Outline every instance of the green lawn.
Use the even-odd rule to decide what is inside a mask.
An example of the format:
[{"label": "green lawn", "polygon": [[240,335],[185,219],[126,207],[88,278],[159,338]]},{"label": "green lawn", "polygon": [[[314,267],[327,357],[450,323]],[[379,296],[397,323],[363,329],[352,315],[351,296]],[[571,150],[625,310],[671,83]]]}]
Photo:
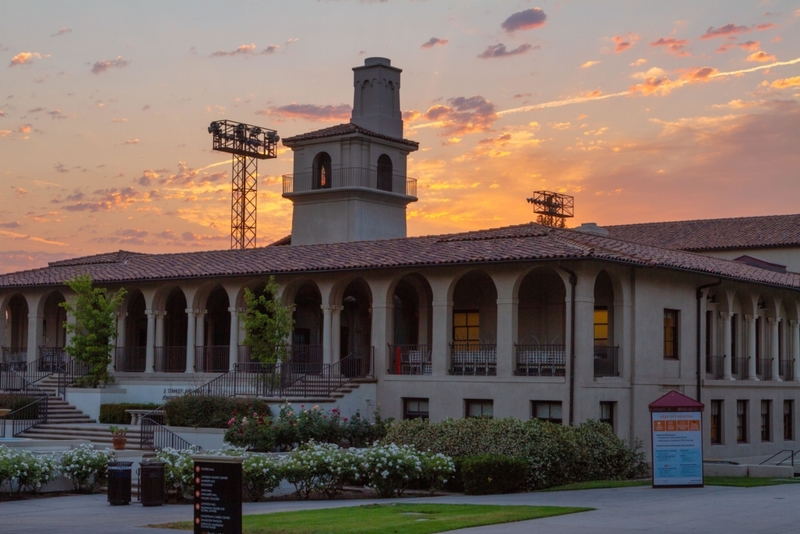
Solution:
[{"label": "green lawn", "polygon": [[[424,534],[442,532],[463,528],[535,519],[591,510],[591,508],[531,506],[454,505],[444,504],[388,504],[255,515],[243,516],[243,534],[340,534],[363,533],[390,534]],[[187,530],[192,530],[192,522],[183,522],[152,526]]]},{"label": "green lawn", "polygon": [[648,486],[652,484],[649,478],[644,480],[607,480],[591,481],[574,483],[543,489],[538,491],[548,492],[553,491],[569,491],[580,490],[601,489],[627,487]]},{"label": "green lawn", "polygon": [[705,485],[712,486],[722,486],[743,487],[747,488],[785,484],[800,483],[800,480],[788,478],[784,479],[777,478],[755,477],[705,477]]}]

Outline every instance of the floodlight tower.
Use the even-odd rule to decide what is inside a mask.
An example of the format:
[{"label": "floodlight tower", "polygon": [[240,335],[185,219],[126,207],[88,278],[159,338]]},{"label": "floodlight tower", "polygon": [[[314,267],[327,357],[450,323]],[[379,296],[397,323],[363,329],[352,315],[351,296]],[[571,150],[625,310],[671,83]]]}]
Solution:
[{"label": "floodlight tower", "polygon": [[534,213],[538,214],[537,223],[548,226],[559,228],[566,228],[565,219],[574,217],[574,197],[553,192],[547,191],[534,191],[532,198],[526,199],[528,203],[533,204]]},{"label": "floodlight tower", "polygon": [[207,130],[213,137],[213,149],[232,154],[231,238],[231,249],[241,249],[256,247],[257,197],[257,160],[262,159],[273,159],[277,157],[277,144],[280,139],[277,131],[228,120],[212,121]]}]

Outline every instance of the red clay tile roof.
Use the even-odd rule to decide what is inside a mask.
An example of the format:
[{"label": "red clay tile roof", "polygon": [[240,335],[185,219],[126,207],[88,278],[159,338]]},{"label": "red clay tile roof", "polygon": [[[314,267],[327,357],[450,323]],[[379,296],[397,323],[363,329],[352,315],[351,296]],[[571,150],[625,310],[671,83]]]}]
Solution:
[{"label": "red clay tile roof", "polygon": [[782,215],[682,221],[603,226],[614,237],[624,240],[667,248],[685,250],[698,250],[757,248],[768,248],[800,245],[800,214],[794,215]]},{"label": "red clay tile roof", "polygon": [[411,147],[416,151],[419,147],[419,143],[415,141],[383,135],[372,131],[352,123],[344,123],[338,125],[314,131],[283,139],[283,143],[287,146],[291,146],[292,142],[317,139],[336,136],[360,134],[387,140],[397,143],[404,144]]},{"label": "red clay tile roof", "polygon": [[[706,274],[717,277],[796,289],[800,289],[800,275],[792,273],[779,273],[744,264],[683,251],[660,248],[573,230],[548,228],[532,223],[524,225],[459,234],[331,244],[284,246],[271,246],[242,250],[227,250],[164,254],[132,254],[123,251],[56,263],[44,268],[0,275],[0,288],[62,284],[77,274],[89,273],[96,282],[107,283],[154,280],[330,271],[521,261],[598,259],[614,262]],[[116,260],[110,261],[116,253]]]}]

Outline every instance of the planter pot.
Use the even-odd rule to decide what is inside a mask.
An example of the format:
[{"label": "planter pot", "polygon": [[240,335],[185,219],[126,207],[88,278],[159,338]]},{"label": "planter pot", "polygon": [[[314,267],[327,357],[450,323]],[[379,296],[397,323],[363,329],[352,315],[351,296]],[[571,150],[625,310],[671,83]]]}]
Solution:
[{"label": "planter pot", "polygon": [[116,437],[116,436],[112,438],[112,445],[114,450],[124,450],[127,442],[128,437]]}]

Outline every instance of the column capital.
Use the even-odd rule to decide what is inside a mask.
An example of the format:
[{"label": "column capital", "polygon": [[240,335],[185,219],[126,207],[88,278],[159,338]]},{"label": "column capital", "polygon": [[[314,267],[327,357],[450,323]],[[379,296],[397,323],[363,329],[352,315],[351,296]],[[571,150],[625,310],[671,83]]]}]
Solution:
[{"label": "column capital", "polygon": [[519,299],[517,298],[503,299],[498,298],[496,302],[497,305],[515,305],[519,303]]},{"label": "column capital", "polygon": [[188,308],[184,311],[189,315],[194,316],[197,312],[197,310]]},{"label": "column capital", "polygon": [[781,318],[779,317],[769,317],[768,319],[769,325],[778,324],[781,322]]},{"label": "column capital", "polygon": [[228,307],[227,310],[229,312],[233,314],[233,313],[237,313],[239,312],[239,308],[235,307]]},{"label": "column capital", "polygon": [[800,321],[792,319],[791,320],[790,318],[789,323],[792,328],[798,327],[796,326],[800,325]]},{"label": "column capital", "polygon": [[454,305],[452,300],[433,300],[432,303],[432,307],[445,307]]},{"label": "column capital", "polygon": [[752,323],[755,322],[757,316],[755,315],[746,314],[745,316],[746,320],[748,323]]},{"label": "column capital", "polygon": [[154,310],[145,309],[145,315],[150,316],[154,316],[158,314],[158,312]]},{"label": "column capital", "polygon": [[734,315],[732,312],[728,312],[720,311],[719,313],[721,318],[725,319],[726,320],[730,320],[733,316]]}]

